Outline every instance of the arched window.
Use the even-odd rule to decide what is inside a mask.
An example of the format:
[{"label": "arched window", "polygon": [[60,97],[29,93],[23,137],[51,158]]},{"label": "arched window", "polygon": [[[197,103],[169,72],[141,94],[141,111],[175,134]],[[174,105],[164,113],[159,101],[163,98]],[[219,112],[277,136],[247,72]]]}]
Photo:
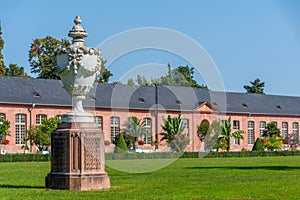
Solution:
[{"label": "arched window", "polygon": [[260,121],[260,137],[264,137],[263,136],[266,126],[266,122],[264,121]]},{"label": "arched window", "polygon": [[248,144],[254,144],[254,121],[248,121]]},{"label": "arched window", "polygon": [[96,124],[97,122],[98,127],[102,132],[103,128],[103,117],[101,116],[96,116],[95,119]]},{"label": "arched window", "polygon": [[16,114],[15,117],[15,122],[16,144],[24,144],[24,140],[26,135],[26,114]]},{"label": "arched window", "polygon": [[46,119],[47,119],[47,115],[43,114],[37,114],[36,117],[36,125],[41,125],[42,121]]},{"label": "arched window", "polygon": [[110,122],[111,132],[110,130],[111,136],[111,141],[112,143],[115,139],[116,135],[118,135],[120,132],[120,118],[115,116],[114,116],[110,118]]},{"label": "arched window", "polygon": [[295,139],[296,144],[299,144],[299,126],[298,122],[293,122],[293,135]]},{"label": "arched window", "polygon": [[146,130],[146,135],[143,136],[144,140],[144,144],[151,144],[152,140],[152,122],[151,118],[146,118],[142,119],[144,120],[144,127]]},{"label": "arched window", "polygon": [[0,113],[0,118],[4,120],[6,119],[6,115],[4,113]]},{"label": "arched window", "polygon": [[282,138],[286,138],[288,135],[288,123],[286,122],[282,122],[282,131],[281,129],[282,133]]}]

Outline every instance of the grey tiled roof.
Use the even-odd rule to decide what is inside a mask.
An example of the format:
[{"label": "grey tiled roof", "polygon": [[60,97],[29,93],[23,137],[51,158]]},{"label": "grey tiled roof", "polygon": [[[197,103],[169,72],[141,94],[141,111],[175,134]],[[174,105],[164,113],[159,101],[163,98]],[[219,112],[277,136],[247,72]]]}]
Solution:
[{"label": "grey tiled roof", "polygon": [[[207,89],[183,87],[165,86],[157,86],[159,109],[172,110],[178,111],[183,110],[189,111],[194,109],[204,102],[208,102],[214,107],[221,111],[225,111],[230,113],[284,115],[300,116],[300,97],[295,97],[271,95],[265,95],[229,92],[213,92]],[[61,81],[29,78],[8,77],[0,76],[0,103],[19,104],[29,104],[33,103],[43,105],[71,106],[71,97],[63,88]],[[94,106],[98,108],[114,108],[137,109],[143,109],[145,110],[154,109],[155,101],[156,88],[148,86],[133,86],[105,84],[99,84],[87,95],[86,106]]]}]

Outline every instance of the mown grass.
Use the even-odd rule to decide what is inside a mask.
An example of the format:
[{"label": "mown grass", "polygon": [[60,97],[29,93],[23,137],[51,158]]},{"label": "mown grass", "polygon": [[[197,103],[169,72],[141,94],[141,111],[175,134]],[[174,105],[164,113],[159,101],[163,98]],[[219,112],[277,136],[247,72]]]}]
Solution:
[{"label": "mown grass", "polygon": [[50,162],[30,162],[0,163],[0,199],[90,199],[197,199],[300,199],[300,157],[295,156],[293,157],[262,157],[242,158],[180,159],[167,167],[153,172],[145,173],[127,173],[107,168],[111,181],[111,189],[100,191],[93,191],[83,192],[46,189],[44,183],[45,177],[50,170]]}]

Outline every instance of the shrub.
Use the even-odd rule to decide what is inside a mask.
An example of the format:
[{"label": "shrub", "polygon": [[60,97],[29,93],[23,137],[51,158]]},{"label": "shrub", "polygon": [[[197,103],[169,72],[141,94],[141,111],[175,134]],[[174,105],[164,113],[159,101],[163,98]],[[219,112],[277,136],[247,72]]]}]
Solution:
[{"label": "shrub", "polygon": [[264,146],[261,139],[259,138],[257,138],[252,149],[252,151],[264,151]]},{"label": "shrub", "polygon": [[138,145],[144,145],[144,140],[139,140],[138,143]]},{"label": "shrub", "polygon": [[119,136],[116,142],[116,144],[114,152],[117,153],[127,152],[128,150],[127,145],[124,139],[123,134],[119,134]]}]

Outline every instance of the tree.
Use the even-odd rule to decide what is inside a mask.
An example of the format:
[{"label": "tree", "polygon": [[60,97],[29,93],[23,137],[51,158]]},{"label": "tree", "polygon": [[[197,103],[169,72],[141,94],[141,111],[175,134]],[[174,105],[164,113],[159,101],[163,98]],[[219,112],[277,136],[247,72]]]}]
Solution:
[{"label": "tree", "polygon": [[127,84],[127,85],[131,86],[134,86],[135,84],[134,80],[131,78],[132,79],[128,79]]},{"label": "tree", "polygon": [[134,117],[129,117],[127,121],[124,125],[125,127],[123,131],[127,134],[133,137],[133,141],[132,145],[134,149],[135,148],[137,147],[137,142],[139,137],[145,136],[147,133],[147,131],[144,126],[145,126],[144,121],[140,119],[136,118],[138,117],[132,116]]},{"label": "tree", "polygon": [[1,145],[1,140],[10,134],[9,131],[10,125],[10,121],[0,118],[0,143]]},{"label": "tree", "polygon": [[252,151],[264,151],[264,146],[261,139],[259,138],[257,138],[253,146]]},{"label": "tree", "polygon": [[114,152],[117,153],[123,153],[128,151],[128,149],[124,139],[123,134],[120,133],[118,139],[117,139]]},{"label": "tree", "polygon": [[273,136],[269,136],[265,138],[265,147],[269,150],[273,151],[277,149],[282,149],[283,147],[283,139],[277,135],[271,135]]},{"label": "tree", "polygon": [[9,64],[9,66],[10,67],[6,68],[5,73],[6,76],[14,76],[21,77],[30,78],[30,77],[26,72],[25,74],[24,67],[20,67],[16,64]]},{"label": "tree", "polygon": [[280,137],[280,130],[277,126],[275,122],[271,122],[267,124],[262,136],[265,137],[272,137],[274,135]]},{"label": "tree", "polygon": [[[28,60],[30,64],[32,73],[36,73],[38,74],[38,78],[51,79],[60,79],[60,76],[57,69],[56,70],[55,61],[55,53],[58,48],[64,48],[69,46],[70,42],[69,41],[65,39],[59,40],[54,38],[50,36],[46,36],[45,38],[37,39],[34,40],[30,47],[29,54],[29,58]],[[102,60],[101,69],[101,74],[97,81],[100,83],[106,83],[108,82],[110,77],[113,75],[105,66],[106,61]]]},{"label": "tree", "polygon": [[244,139],[243,135],[241,135],[245,132],[242,130],[238,130],[234,132],[231,132],[231,117],[229,117],[225,122],[222,128],[222,132],[218,135],[219,140],[224,142],[226,147],[226,151],[229,152],[230,148],[230,141],[232,137],[240,139]]},{"label": "tree", "polygon": [[108,83],[109,81],[109,79],[112,75],[113,77],[113,75],[110,70],[109,70],[105,67],[105,63],[107,62],[106,60],[102,60],[101,67],[101,71],[100,76],[98,80],[99,83]]},{"label": "tree", "polygon": [[165,140],[167,143],[171,148],[173,151],[178,152],[183,151],[185,148],[189,143],[189,138],[185,135],[183,134],[184,128],[182,124],[181,117],[180,113],[178,116],[178,117],[171,118],[169,114],[167,119],[163,118],[163,120],[164,124],[162,125],[161,126],[163,130],[164,131],[159,134],[162,135],[161,141]]},{"label": "tree", "polygon": [[247,92],[248,93],[264,94],[264,92],[265,82],[261,82],[260,79],[256,78],[258,79],[255,79],[252,83],[250,80],[251,86],[245,85],[244,84],[244,88]]},{"label": "tree", "polygon": [[204,151],[204,140],[209,129],[209,125],[210,125],[208,121],[207,120],[203,120],[197,128],[197,134],[201,142],[201,151]]},{"label": "tree", "polygon": [[26,139],[26,141],[32,141],[33,143],[29,145],[31,145],[35,144],[38,148],[39,151],[48,150],[48,149],[51,144],[51,133],[55,130],[57,129],[59,123],[60,125],[61,121],[62,120],[55,118],[50,118],[42,121],[41,125],[33,127],[33,125],[27,132],[28,136]]},{"label": "tree", "polygon": [[4,43],[5,43],[2,37],[2,31],[1,22],[0,25],[0,76],[3,76],[5,73],[5,67],[3,57],[2,51],[4,47]]},{"label": "tree", "polygon": [[[208,88],[204,85],[199,85],[194,79],[194,69],[192,66],[191,69],[188,65],[184,66],[180,66],[174,69],[171,69],[171,65],[169,63],[168,66],[168,71],[166,75],[158,78],[152,78],[149,82],[144,76],[138,75],[137,76],[136,83],[139,85],[153,85],[157,84],[158,85],[179,86],[193,87],[200,88]],[[134,85],[133,80],[134,79],[129,79],[128,81],[128,85]]]},{"label": "tree", "polygon": [[60,79],[60,77],[57,68],[56,70],[55,59],[55,53],[58,48],[64,48],[69,46],[70,42],[69,41],[64,39],[60,40],[58,40],[50,36],[46,36],[45,38],[37,39],[34,40],[30,47],[29,54],[29,58],[28,60],[30,64],[32,73],[38,73],[38,78],[51,79]]},{"label": "tree", "polygon": [[166,85],[173,86],[183,86],[201,88],[206,88],[206,86],[200,85],[194,80],[194,69],[192,66],[191,69],[188,65],[184,66],[180,66],[172,70],[170,64],[168,64],[168,72],[166,75],[156,79],[152,79],[151,82],[154,84]]}]

